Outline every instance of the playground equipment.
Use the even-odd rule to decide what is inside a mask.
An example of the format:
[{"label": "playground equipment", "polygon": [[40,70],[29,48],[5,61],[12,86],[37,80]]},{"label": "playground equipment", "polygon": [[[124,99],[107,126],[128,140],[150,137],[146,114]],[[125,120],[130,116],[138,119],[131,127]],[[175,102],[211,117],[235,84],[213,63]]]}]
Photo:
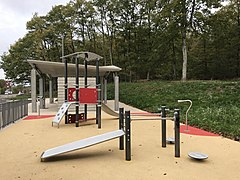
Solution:
[{"label": "playground equipment", "polygon": [[59,122],[60,124],[61,120],[67,111],[71,104],[73,104],[76,102],[64,102],[57,113],[52,122],[52,127],[53,125],[53,124],[57,124],[59,128]]},{"label": "playground equipment", "polygon": [[[186,120],[185,118],[186,130],[184,131],[188,131],[188,113],[190,109],[192,106],[192,101],[190,100],[178,100],[178,103],[186,102],[190,102],[190,106],[188,108],[186,112]],[[175,143],[175,139],[172,137],[168,137],[167,139],[166,137],[166,142],[170,144],[174,144]],[[165,114],[166,109],[164,112]]]},{"label": "playground equipment", "polygon": [[57,147],[50,149],[44,152],[41,157],[42,160],[53,156],[77,150],[95,145],[103,142],[108,141],[122,136],[126,133],[122,130],[117,130],[115,131],[106,133],[101,135],[95,136],[81,140],[77,141]]},{"label": "playground equipment", "polygon": [[106,105],[107,104],[102,103],[102,110],[108,114],[112,116],[116,117],[120,116],[118,115],[120,114],[114,111]]},{"label": "playground equipment", "polygon": [[[203,160],[208,158],[208,155],[198,152],[189,152],[188,155],[190,157],[197,160]],[[186,112],[186,116],[185,123],[186,127],[185,131],[189,131],[188,128],[188,113],[192,106],[192,101],[190,100],[178,100],[178,103],[187,102],[191,103],[190,104]]]},{"label": "playground equipment", "polygon": [[[99,73],[99,60],[103,58],[102,57],[94,53],[90,52],[78,52],[67,55],[60,57],[63,59],[64,63],[64,72],[65,82],[64,80],[65,86],[64,84],[65,90],[65,101],[56,115],[53,121],[52,122],[52,126],[54,123],[58,124],[58,128],[60,122],[64,115],[65,115],[65,124],[68,124],[68,108],[69,108],[71,104],[75,104],[76,110],[75,121],[76,127],[79,127],[79,107],[80,103],[85,105],[84,106],[84,119],[87,119],[87,104],[96,104],[96,124],[98,124],[98,128],[101,128],[101,87]],[[75,88],[68,88],[68,63],[66,58],[67,58],[70,57],[75,58],[76,80]],[[96,88],[88,88],[87,76],[88,76],[87,70],[87,66],[89,61],[95,61],[96,63]],[[79,88],[79,58],[85,59],[84,60],[85,69],[84,72],[84,88]],[[75,93],[75,98],[73,97],[73,93]]]},{"label": "playground equipment", "polygon": [[191,103],[190,104],[186,112],[186,120],[185,118],[186,130],[184,131],[188,131],[188,113],[192,106],[192,101],[190,100],[178,100],[178,103],[187,102]]},{"label": "playground equipment", "polygon": [[[124,150],[124,134],[125,136],[125,148],[126,146],[125,154],[125,158],[127,161],[131,161],[131,121],[136,120],[140,120],[138,119],[132,119],[131,116],[130,111],[125,111],[125,115],[124,113],[124,109],[120,107],[119,112],[119,130],[114,131],[106,133],[101,135],[95,136],[77,141],[70,143],[57,147],[44,151],[41,156],[41,161],[44,161],[44,159],[55,156],[61,154],[77,150],[91,146],[111,140],[117,138],[119,138],[119,148],[120,150]],[[179,110],[175,109],[174,117],[175,121],[175,140],[176,138],[175,147],[175,157],[180,157],[180,119]],[[166,137],[166,127],[162,127],[163,130],[161,135]],[[166,121],[165,117],[162,118],[158,120]],[[164,142],[166,146],[166,138],[165,138],[163,144]],[[124,120],[125,118],[125,122],[124,124]]]},{"label": "playground equipment", "polygon": [[203,160],[208,158],[208,155],[198,152],[189,152],[188,155],[190,157],[197,160]]}]

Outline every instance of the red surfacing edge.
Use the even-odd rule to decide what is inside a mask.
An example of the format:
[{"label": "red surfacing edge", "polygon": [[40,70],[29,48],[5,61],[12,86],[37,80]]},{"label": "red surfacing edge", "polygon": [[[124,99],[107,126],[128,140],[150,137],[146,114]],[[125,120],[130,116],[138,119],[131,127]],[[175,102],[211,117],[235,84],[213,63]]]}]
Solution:
[{"label": "red surfacing edge", "polygon": [[31,115],[26,117],[22,120],[33,120],[47,118],[53,117],[56,115],[39,115],[41,116],[35,115]]},{"label": "red surfacing edge", "polygon": [[186,134],[194,135],[203,136],[221,136],[219,135],[214,133],[208,132],[204,130],[201,130],[201,129],[190,126],[188,126],[188,131],[186,125],[181,125],[180,128],[180,132]]}]

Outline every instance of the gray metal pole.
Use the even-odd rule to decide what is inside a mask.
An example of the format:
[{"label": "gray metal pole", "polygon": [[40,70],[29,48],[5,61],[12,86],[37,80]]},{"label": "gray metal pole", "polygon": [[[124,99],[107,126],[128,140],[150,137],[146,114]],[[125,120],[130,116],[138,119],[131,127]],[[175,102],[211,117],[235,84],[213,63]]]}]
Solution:
[{"label": "gray metal pole", "polygon": [[166,106],[162,106],[161,108],[162,116],[162,147],[166,147]]},{"label": "gray metal pole", "polygon": [[114,108],[115,106],[115,110],[116,112],[119,108],[119,76],[115,75],[114,79],[115,87],[115,99],[114,103],[115,101],[115,105]]},{"label": "gray metal pole", "polygon": [[180,157],[180,110],[178,109],[173,110],[176,112],[174,112],[175,126],[175,157]]},{"label": "gray metal pole", "polygon": [[[64,50],[64,33],[62,36],[62,58],[63,56],[62,61],[64,64],[64,84],[65,94],[65,98],[64,102],[67,102],[68,100],[68,70],[67,59],[64,58],[65,53]],[[68,111],[66,111],[65,114],[65,124],[68,124]]]},{"label": "gray metal pole", "polygon": [[[64,100],[65,98],[65,103],[68,102],[68,66],[67,59],[63,58],[64,64],[64,87],[65,93],[64,91],[65,96]],[[68,124],[68,111],[66,111],[65,116],[65,124]]]},{"label": "gray metal pole", "polygon": [[105,89],[104,82],[104,77],[102,76],[100,76],[101,92],[101,102],[105,101],[104,100],[104,87]]},{"label": "gray metal pole", "polygon": [[125,135],[126,151],[126,159],[127,161],[131,161],[131,122],[130,115],[130,111],[125,111]]},{"label": "gray metal pole", "polygon": [[44,107],[43,97],[44,91],[44,84],[43,86],[44,82],[43,77],[40,77],[39,82],[39,93],[40,107],[42,110]]},{"label": "gray metal pole", "polygon": [[[122,130],[124,129],[124,108],[119,108],[119,129]],[[124,150],[124,136],[121,136],[119,139],[119,148],[120,150]]]},{"label": "gray metal pole", "polygon": [[[85,67],[84,76],[85,89],[86,88],[88,87],[87,83],[88,85],[87,77],[88,79],[88,75],[87,66],[88,66],[87,59],[86,59],[88,55],[86,52],[84,62]],[[87,104],[84,104],[84,119],[87,119]]]},{"label": "gray metal pole", "polygon": [[104,78],[104,104],[107,104],[107,78]]},{"label": "gray metal pole", "polygon": [[64,56],[64,35],[62,35],[62,55],[63,59],[62,57],[62,61],[63,63],[65,59]]},{"label": "gray metal pole", "polygon": [[76,72],[76,83],[75,81],[76,85],[76,119],[75,121],[76,127],[79,127],[79,63],[77,55],[75,58]]},{"label": "gray metal pole", "polygon": [[37,70],[33,69],[31,71],[31,91],[32,107],[32,112],[37,112],[37,94],[36,85],[37,87],[36,80],[36,71]]},{"label": "gray metal pole", "polygon": [[49,80],[49,101],[51,105],[53,102],[53,79],[52,76]]},{"label": "gray metal pole", "polygon": [[99,59],[97,59],[96,62],[96,85],[98,96],[98,100],[96,108],[96,122],[98,125],[99,130],[101,127],[101,86],[100,82],[99,69]]}]

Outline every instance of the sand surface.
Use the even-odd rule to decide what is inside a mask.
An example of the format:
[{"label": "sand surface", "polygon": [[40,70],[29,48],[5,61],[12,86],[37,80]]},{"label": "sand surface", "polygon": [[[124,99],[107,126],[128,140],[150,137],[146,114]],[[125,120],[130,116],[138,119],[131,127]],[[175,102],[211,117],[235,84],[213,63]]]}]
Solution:
[{"label": "sand surface", "polygon": [[[98,129],[94,121],[90,121],[77,128],[72,124],[66,125],[62,122],[59,129],[50,125],[53,118],[48,118],[32,120],[21,120],[14,124],[0,131],[0,180],[22,179],[27,180],[44,179],[48,180],[52,179],[56,180],[95,179],[110,179],[157,180],[161,179],[180,180],[240,180],[240,143],[221,137],[214,137],[198,136],[186,134],[181,134],[181,158],[174,158],[174,145],[169,145],[165,148],[161,148],[161,126],[160,121],[138,121],[132,122],[132,161],[125,161],[125,152],[118,149],[119,140],[116,139],[84,149],[64,154],[51,158],[44,162],[40,162],[40,156],[45,150],[71,142],[118,129],[118,121],[103,113],[102,125],[102,129]],[[197,161],[189,158],[187,153],[192,151],[200,152],[208,154],[209,158],[204,161]],[[167,137],[173,137],[173,121],[167,121]]]}]

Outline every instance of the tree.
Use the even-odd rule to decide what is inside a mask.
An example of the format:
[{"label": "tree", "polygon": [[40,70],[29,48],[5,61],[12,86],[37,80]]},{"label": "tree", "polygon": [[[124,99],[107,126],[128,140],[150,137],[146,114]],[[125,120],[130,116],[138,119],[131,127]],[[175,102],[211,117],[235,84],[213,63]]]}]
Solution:
[{"label": "tree", "polygon": [[28,57],[34,56],[34,43],[31,35],[29,34],[23,38],[18,40],[15,44],[10,47],[9,54],[5,53],[1,56],[2,60],[1,66],[5,72],[6,76],[6,78],[11,79],[15,82],[19,83],[21,82],[28,81],[29,79],[30,70],[30,66],[26,61]]},{"label": "tree", "polygon": [[193,30],[193,28],[198,28],[199,25],[198,20],[196,14],[201,13],[205,13],[205,12],[209,13],[210,9],[214,7],[219,7],[221,6],[220,2],[222,1],[218,0],[211,0],[213,1],[205,0],[181,0],[180,3],[182,5],[181,12],[181,21],[182,41],[182,49],[183,57],[182,76],[182,80],[185,81],[187,80],[187,36],[187,32]]}]

